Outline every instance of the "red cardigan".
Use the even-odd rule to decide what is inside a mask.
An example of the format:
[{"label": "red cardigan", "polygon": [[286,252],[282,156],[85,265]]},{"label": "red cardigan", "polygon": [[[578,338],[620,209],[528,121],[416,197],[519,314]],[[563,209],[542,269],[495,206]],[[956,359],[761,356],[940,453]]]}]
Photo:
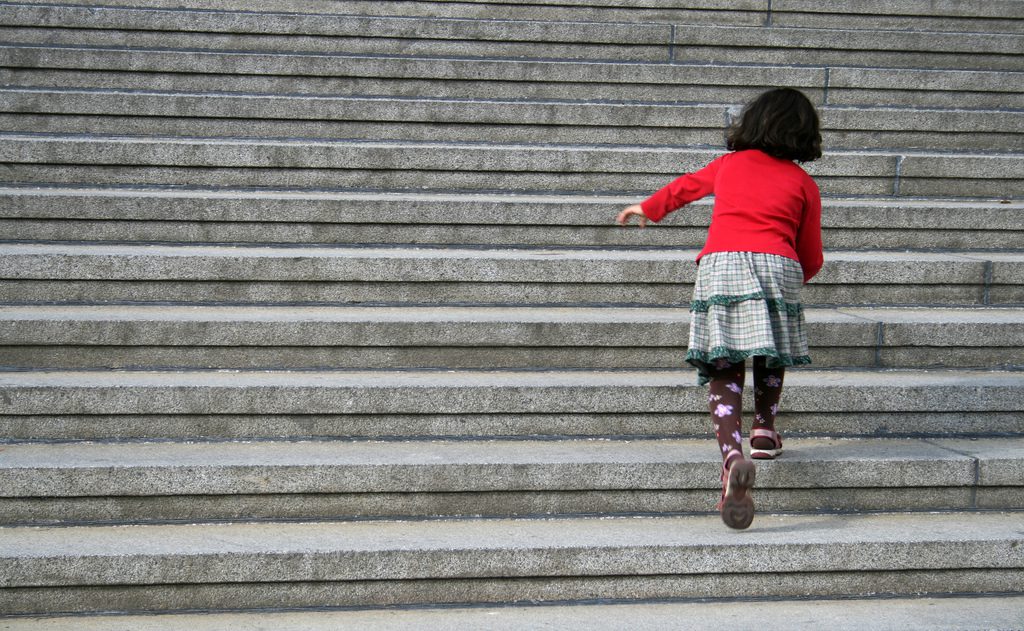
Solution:
[{"label": "red cardigan", "polygon": [[696,260],[712,252],[741,251],[775,254],[796,260],[802,265],[805,283],[818,273],[823,263],[821,231],[821,205],[819,189],[811,177],[795,162],[772,157],[758,150],[744,150],[723,155],[698,171],[683,175],[655,193],[641,204],[644,214],[655,222],[688,203],[714,193],[715,197],[711,222],[706,242]]}]

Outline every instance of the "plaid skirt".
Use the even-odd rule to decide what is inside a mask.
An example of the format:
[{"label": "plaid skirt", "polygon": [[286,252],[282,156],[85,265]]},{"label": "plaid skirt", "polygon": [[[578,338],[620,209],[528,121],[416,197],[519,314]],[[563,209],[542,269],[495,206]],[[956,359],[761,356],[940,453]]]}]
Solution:
[{"label": "plaid skirt", "polygon": [[753,356],[765,356],[768,367],[778,367],[810,364],[804,315],[800,297],[803,280],[802,268],[797,261],[777,255],[748,252],[719,252],[704,256],[700,262],[691,305],[691,323],[686,361],[698,369],[700,385],[709,382],[708,366],[724,362],[735,363]]}]

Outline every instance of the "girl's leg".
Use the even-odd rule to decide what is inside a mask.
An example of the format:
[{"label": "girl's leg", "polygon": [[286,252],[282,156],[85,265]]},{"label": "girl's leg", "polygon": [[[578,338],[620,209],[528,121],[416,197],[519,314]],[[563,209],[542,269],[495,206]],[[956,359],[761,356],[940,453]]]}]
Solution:
[{"label": "girl's leg", "polygon": [[708,402],[712,420],[723,460],[728,459],[731,452],[735,451],[742,454],[742,397],[745,375],[745,362],[731,363],[722,361],[709,367],[708,372],[710,377]]},{"label": "girl's leg", "polygon": [[751,446],[753,450],[774,452],[770,454],[753,453],[754,457],[774,457],[776,451],[781,450],[781,441],[775,433],[775,420],[778,412],[783,386],[785,371],[784,367],[768,368],[766,358],[762,356],[756,356],[753,362],[753,372],[755,401],[754,402],[755,414],[752,430],[768,430],[763,432],[752,431]]},{"label": "girl's leg", "polygon": [[744,458],[742,450],[742,396],[745,374],[745,361],[734,364],[722,362],[709,371],[711,378],[709,385],[709,407],[723,461],[722,481],[723,486],[721,499],[718,506],[723,522],[733,529],[745,529],[751,525],[754,515],[754,503],[749,491],[753,487],[756,473],[752,462]]}]

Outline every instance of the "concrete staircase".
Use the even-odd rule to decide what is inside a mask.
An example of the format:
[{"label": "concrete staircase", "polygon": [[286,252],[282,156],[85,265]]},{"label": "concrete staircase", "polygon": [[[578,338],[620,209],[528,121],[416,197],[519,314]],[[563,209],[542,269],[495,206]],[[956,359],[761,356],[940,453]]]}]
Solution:
[{"label": "concrete staircase", "polygon": [[[921,612],[921,595],[944,596],[931,611],[971,628],[1024,625],[1024,139],[1024,3],[1015,0],[816,3],[804,0],[576,2],[296,1],[183,0],[0,2],[0,523],[0,629],[142,629],[254,624],[250,615],[182,616],[183,611],[309,609],[299,614],[260,614],[274,628],[406,628],[415,612],[325,611],[321,609],[558,603],[565,607],[499,609],[507,629],[585,618],[587,628],[621,628],[622,616],[586,603],[623,601],[634,628],[667,615],[707,620],[695,599],[763,599],[759,610],[791,622],[829,609],[850,624],[875,625],[874,612]],[[722,152],[724,126],[742,101],[775,84],[799,87],[821,105],[827,156],[808,167],[825,193],[826,267],[806,290],[814,367],[789,373],[780,426],[787,439],[784,458],[759,465],[756,522],[746,534],[727,530],[717,517],[718,471],[702,390],[681,363],[687,337],[689,288],[711,205],[702,202],[643,232],[612,226],[616,211]],[[421,624],[488,626],[482,610],[430,609]],[[866,605],[840,599],[875,596],[899,599]],[[106,618],[100,612],[174,615]]]}]

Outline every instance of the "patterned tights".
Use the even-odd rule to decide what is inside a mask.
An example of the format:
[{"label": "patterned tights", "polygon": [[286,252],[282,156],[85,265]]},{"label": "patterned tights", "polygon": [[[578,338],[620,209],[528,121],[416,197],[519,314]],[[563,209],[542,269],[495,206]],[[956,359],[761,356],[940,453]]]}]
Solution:
[{"label": "patterned tights", "polygon": [[[742,452],[742,397],[746,368],[745,362],[731,363],[722,360],[708,367],[711,378],[709,385],[709,405],[716,436],[724,459],[734,450]],[[755,356],[753,362],[753,375],[755,386],[755,418],[753,427],[773,430],[781,396],[785,368],[766,368],[765,356]]]}]

